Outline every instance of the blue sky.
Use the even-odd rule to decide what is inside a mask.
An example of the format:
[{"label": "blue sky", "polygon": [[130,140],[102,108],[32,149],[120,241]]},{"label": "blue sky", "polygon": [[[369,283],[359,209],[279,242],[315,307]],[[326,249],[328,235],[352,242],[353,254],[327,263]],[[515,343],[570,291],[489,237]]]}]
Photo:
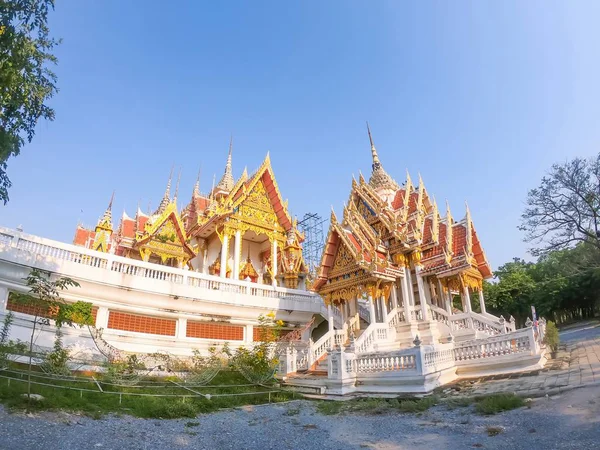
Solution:
[{"label": "blue sky", "polygon": [[188,201],[200,165],[202,191],[209,191],[214,173],[222,175],[231,133],[234,137],[234,173],[238,177],[245,166],[254,171],[269,150],[279,186],[294,216],[316,211],[328,219],[332,204],[339,213],[348,196],[352,174],[370,173],[370,151],[364,122],[368,119],[384,168],[401,183],[408,168],[415,180],[420,171],[428,190],[441,203],[448,198],[455,217],[462,218],[466,199],[493,268],[516,256],[526,256],[527,247],[517,227],[528,189],[536,186],[550,164],[577,156],[591,156],[600,150],[600,39],[598,2],[457,2],[346,1],[197,2],[119,1],[88,2],[60,1],[51,17],[52,34],[64,40],[57,52],[60,93],[52,100],[57,120],[39,124],[34,142],[24,148],[20,156],[9,161],[9,173],[14,185],[8,206],[0,207],[1,225],[69,242],[79,221],[94,226],[115,189],[114,214],[118,217],[125,208],[133,216],[137,205],[157,207],[172,165],[183,168],[179,199]]}]

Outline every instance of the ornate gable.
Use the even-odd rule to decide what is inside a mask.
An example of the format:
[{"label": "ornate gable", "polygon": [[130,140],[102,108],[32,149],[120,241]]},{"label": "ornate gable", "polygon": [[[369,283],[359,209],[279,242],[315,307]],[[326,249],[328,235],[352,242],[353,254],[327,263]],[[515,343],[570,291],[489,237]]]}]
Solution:
[{"label": "ornate gable", "polygon": [[158,256],[163,264],[170,258],[174,258],[182,265],[186,264],[195,254],[191,247],[187,243],[187,235],[177,211],[176,203],[172,202],[165,209],[161,215],[157,217],[152,223],[146,223],[143,231],[137,231],[133,248],[138,249],[143,260],[147,260],[151,254]]}]

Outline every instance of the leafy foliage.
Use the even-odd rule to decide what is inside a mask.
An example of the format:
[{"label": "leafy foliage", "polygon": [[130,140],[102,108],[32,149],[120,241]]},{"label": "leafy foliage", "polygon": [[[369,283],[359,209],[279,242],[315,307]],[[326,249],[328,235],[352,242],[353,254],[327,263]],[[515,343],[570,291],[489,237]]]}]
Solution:
[{"label": "leafy foliage", "polygon": [[600,300],[600,251],[587,243],[581,243],[573,248],[551,251],[540,257],[536,263],[526,262],[517,258],[499,268],[495,273],[495,283],[484,283],[484,293],[489,310],[507,317],[512,314],[520,325],[531,315],[530,305],[534,305],[539,316],[551,318],[556,322],[561,323],[595,316]]},{"label": "leafy foliage", "polygon": [[0,0],[0,201],[7,202],[9,198],[8,193],[11,183],[6,172],[8,158],[19,154],[26,140],[31,143],[35,132],[35,127],[40,118],[50,120],[54,119],[54,110],[45,103],[57,92],[56,82],[58,78],[48,66],[56,64],[57,60],[52,51],[59,42],[49,36],[47,21],[49,11],[54,8],[54,0]]},{"label": "leafy foliage", "polygon": [[63,334],[60,328],[57,328],[56,330],[53,350],[46,355],[42,364],[41,367],[44,372],[54,375],[65,376],[69,376],[71,373],[68,363],[70,355],[68,350],[64,348],[62,338]]},{"label": "leafy foliage", "polygon": [[258,319],[259,325],[255,328],[255,332],[258,332],[259,340],[251,347],[239,347],[231,359],[231,363],[249,382],[261,384],[270,381],[273,377],[279,363],[276,352],[277,342],[281,333],[282,321],[275,321],[275,316],[273,312],[267,315],[260,315]]},{"label": "leafy foliage", "polygon": [[568,248],[578,243],[587,243],[600,251],[600,153],[595,158],[589,159],[577,158],[562,164],[555,164],[541,182],[540,186],[528,192],[527,207],[522,215],[522,222],[520,229],[527,233],[526,240],[542,246],[532,250],[534,255],[542,255],[552,251]]},{"label": "leafy foliage", "polygon": [[0,369],[5,368],[8,364],[9,356],[10,352],[9,343],[8,337],[9,337],[10,330],[13,320],[13,315],[10,311],[5,317],[0,332]]}]

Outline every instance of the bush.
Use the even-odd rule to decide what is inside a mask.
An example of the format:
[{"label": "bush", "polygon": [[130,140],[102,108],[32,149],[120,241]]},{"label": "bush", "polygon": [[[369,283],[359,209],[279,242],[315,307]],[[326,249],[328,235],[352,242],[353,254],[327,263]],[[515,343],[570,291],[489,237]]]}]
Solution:
[{"label": "bush", "polygon": [[550,348],[553,353],[557,351],[560,341],[558,330],[556,326],[552,321],[548,321],[546,325],[545,335],[544,340],[545,344]]}]

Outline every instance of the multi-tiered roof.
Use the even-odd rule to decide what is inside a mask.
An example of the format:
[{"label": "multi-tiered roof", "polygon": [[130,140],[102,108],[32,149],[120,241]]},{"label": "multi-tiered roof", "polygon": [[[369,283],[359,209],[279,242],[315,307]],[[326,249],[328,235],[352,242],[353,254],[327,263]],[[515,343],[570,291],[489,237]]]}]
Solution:
[{"label": "multi-tiered roof", "polygon": [[472,220],[468,207],[463,220],[455,221],[447,204],[445,216],[440,213],[435,199],[431,198],[420,176],[415,186],[408,172],[405,183],[401,186],[384,170],[369,131],[373,164],[370,178],[368,183],[361,174],[358,181],[353,178],[349,200],[344,209],[341,221],[332,210],[330,228],[326,241],[319,273],[313,287],[316,291],[342,299],[350,298],[370,285],[381,286],[394,281],[410,263],[419,265],[422,274],[433,275],[440,279],[460,275],[474,284],[491,276],[491,269],[487,261]]}]

